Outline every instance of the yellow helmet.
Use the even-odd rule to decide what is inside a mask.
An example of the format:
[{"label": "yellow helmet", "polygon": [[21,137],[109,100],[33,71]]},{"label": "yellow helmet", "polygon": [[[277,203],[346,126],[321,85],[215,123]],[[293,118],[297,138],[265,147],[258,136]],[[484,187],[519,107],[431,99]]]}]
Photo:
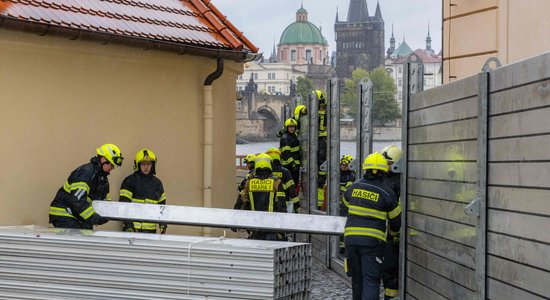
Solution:
[{"label": "yellow helmet", "polygon": [[243,160],[243,161],[245,164],[248,163],[254,164],[254,160],[256,159],[256,155],[254,154],[248,154]]},{"label": "yellow helmet", "polygon": [[139,170],[139,164],[142,162],[147,161],[151,161],[153,164],[152,173],[154,174],[155,167],[157,160],[156,155],[150,150],[144,148],[138,151],[135,156],[134,165],[134,169],[135,171]]},{"label": "yellow helmet", "polygon": [[323,92],[324,91],[319,90],[315,90],[315,92],[319,101],[320,104],[326,104],[326,98]]},{"label": "yellow helmet", "polygon": [[124,158],[123,158],[120,150],[116,145],[112,144],[105,144],[96,149],[96,151],[99,157],[100,156],[105,157],[109,162],[115,166],[121,166]]},{"label": "yellow helmet", "polygon": [[257,155],[255,161],[255,168],[258,169],[268,169],[272,170],[271,162],[271,158],[268,154],[264,153],[261,153]]},{"label": "yellow helmet", "polygon": [[294,113],[294,115],[296,119],[303,115],[306,115],[307,113],[307,107],[304,105],[299,105],[295,108]]},{"label": "yellow helmet", "polygon": [[388,162],[395,162],[399,160],[401,155],[401,151],[398,147],[394,145],[390,145],[382,149],[382,155],[386,158]]},{"label": "yellow helmet", "polygon": [[349,165],[353,160],[353,156],[349,155],[343,155],[340,161],[340,164],[343,165]]},{"label": "yellow helmet", "polygon": [[285,129],[289,127],[290,126],[297,126],[297,121],[292,118],[290,118],[285,121]]},{"label": "yellow helmet", "polygon": [[274,147],[270,147],[266,153],[267,154],[270,156],[272,161],[275,160],[280,160],[280,157],[281,153],[279,149]]},{"label": "yellow helmet", "polygon": [[384,156],[377,152],[375,152],[366,157],[365,159],[362,168],[364,170],[372,170],[374,174],[375,173],[379,170],[384,172],[388,172],[389,167],[388,166],[387,161],[384,157]]}]

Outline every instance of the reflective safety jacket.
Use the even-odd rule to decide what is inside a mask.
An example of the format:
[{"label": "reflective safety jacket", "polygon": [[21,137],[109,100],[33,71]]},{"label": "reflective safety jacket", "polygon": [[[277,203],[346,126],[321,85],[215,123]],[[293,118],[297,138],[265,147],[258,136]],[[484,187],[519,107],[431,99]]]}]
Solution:
[{"label": "reflective safety jacket", "polygon": [[[137,171],[127,177],[126,177],[122,183],[120,191],[120,202],[127,202],[149,204],[153,204],[166,205],[166,197],[161,180],[152,174],[145,175],[139,171]],[[124,231],[143,232],[156,233],[157,223],[134,221],[123,222]],[[159,226],[160,230],[166,229],[168,225],[161,223]]]},{"label": "reflective safety jacket", "polygon": [[340,216],[347,216],[349,203],[345,198],[344,195],[348,187],[356,181],[356,175],[355,171],[347,170],[349,171],[340,171]]},{"label": "reflective safety jacket", "polygon": [[300,166],[301,153],[300,142],[296,134],[292,134],[287,131],[283,133],[283,134],[280,140],[281,159],[281,163],[283,167],[287,168],[288,170],[292,172],[298,169]]},{"label": "reflective safety jacket", "polygon": [[383,178],[377,176],[366,172],[364,177],[350,185],[344,195],[345,199],[349,204],[348,216],[345,227],[344,240],[346,245],[367,246],[372,249],[372,255],[383,253],[386,241],[386,223],[387,221],[392,232],[398,232],[401,224],[400,216],[401,212],[401,208],[395,195],[383,182]]},{"label": "reflective safety jacket", "polygon": [[247,210],[274,212],[286,212],[285,192],[284,192],[281,180],[270,172],[260,172],[259,175],[257,169],[254,174],[251,175],[245,184],[245,187],[241,193],[241,197],[243,201],[242,209]]},{"label": "reflective safety jacket", "polygon": [[297,194],[295,184],[293,179],[289,170],[282,166],[280,160],[273,160],[272,163],[273,171],[272,173],[280,179],[285,193],[286,203],[293,202],[294,208],[298,208],[300,205],[300,200]]},{"label": "reflective safety jacket", "polygon": [[92,229],[94,225],[99,223],[101,219],[100,215],[96,213],[91,204],[92,200],[110,200],[109,192],[108,173],[103,171],[99,163],[98,157],[92,157],[90,162],[79,167],[71,173],[63,186],[58,190],[54,199],[50,204],[49,213],[49,221],[50,223],[59,218],[72,218],[77,220],[81,224],[83,229]]},{"label": "reflective safety jacket", "polygon": [[319,110],[318,113],[319,118],[318,119],[318,123],[319,129],[318,127],[319,135],[320,136],[327,136],[327,127],[326,114],[326,110]]}]

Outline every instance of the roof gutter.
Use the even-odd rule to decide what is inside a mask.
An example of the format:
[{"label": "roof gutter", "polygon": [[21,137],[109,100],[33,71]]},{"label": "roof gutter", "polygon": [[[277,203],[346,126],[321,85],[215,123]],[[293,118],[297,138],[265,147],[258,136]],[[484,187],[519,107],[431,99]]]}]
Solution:
[{"label": "roof gutter", "polygon": [[0,28],[4,28],[9,30],[29,32],[41,35],[51,34],[55,36],[66,37],[72,40],[80,39],[88,41],[96,41],[105,44],[110,43],[129,46],[149,50],[157,50],[177,53],[180,55],[186,54],[214,58],[221,58],[239,62],[247,62],[261,59],[262,53],[255,53],[244,51],[225,49],[219,49],[193,45],[178,44],[178,43],[161,41],[145,38],[130,37],[104,32],[95,32],[85,29],[80,29],[68,28],[50,24],[44,24],[36,22],[16,19],[5,16],[0,16]]}]

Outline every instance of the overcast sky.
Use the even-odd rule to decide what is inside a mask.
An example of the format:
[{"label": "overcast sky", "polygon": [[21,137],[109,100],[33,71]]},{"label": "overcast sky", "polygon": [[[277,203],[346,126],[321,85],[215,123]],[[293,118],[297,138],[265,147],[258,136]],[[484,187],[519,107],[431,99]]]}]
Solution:
[{"label": "overcast sky", "polygon": [[[346,19],[350,0],[211,0],[214,4],[238,29],[244,32],[246,37],[254,43],[267,58],[271,54],[273,42],[278,43],[282,33],[287,26],[296,20],[295,14],[301,3],[308,12],[308,20],[322,29],[323,34],[329,43],[330,51],[335,51],[334,30],[334,24],[337,6],[340,21]],[[385,28],[386,50],[388,47],[391,34],[392,22],[394,26],[394,31],[398,46],[405,36],[408,45],[414,50],[425,47],[425,41],[429,21],[432,40],[432,48],[438,52],[441,48],[441,0],[380,0],[382,15],[385,22]],[[367,0],[369,15],[374,15],[377,1],[373,0]]]}]

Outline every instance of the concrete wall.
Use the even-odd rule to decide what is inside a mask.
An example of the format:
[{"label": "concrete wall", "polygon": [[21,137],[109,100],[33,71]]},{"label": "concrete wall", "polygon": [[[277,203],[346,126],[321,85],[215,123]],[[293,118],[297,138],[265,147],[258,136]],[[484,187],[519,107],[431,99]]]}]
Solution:
[{"label": "concrete wall", "polygon": [[550,41],[547,37],[550,26],[550,20],[547,15],[550,10],[550,1],[544,0],[488,0],[482,1],[460,0],[443,0],[443,31],[444,83],[463,78],[479,72],[487,59],[491,57],[496,57],[504,64],[508,64],[543,53],[550,50]]},{"label": "concrete wall", "polygon": [[[121,181],[132,172],[133,157],[140,148],[149,146],[159,157],[157,169],[166,191],[168,204],[202,206],[203,83],[206,76],[217,68],[215,60],[191,56],[179,56],[175,54],[85,41],[0,30],[0,85],[2,109],[0,109],[0,155],[3,161],[0,173],[0,225],[18,225],[27,224],[48,225],[48,207],[56,192],[74,168],[87,162],[95,153],[95,148],[104,143],[117,143],[126,159],[122,167],[114,170],[110,178],[112,199],[117,200]],[[213,185],[214,207],[231,208],[235,199],[227,196],[227,191],[234,191],[235,166],[231,158],[235,156],[235,84],[238,73],[242,72],[242,64],[226,62],[225,73],[213,84],[214,102],[214,165],[216,169]],[[172,225],[168,233],[199,233],[199,228],[186,229]],[[100,228],[119,229],[119,222],[110,222]]]}]

